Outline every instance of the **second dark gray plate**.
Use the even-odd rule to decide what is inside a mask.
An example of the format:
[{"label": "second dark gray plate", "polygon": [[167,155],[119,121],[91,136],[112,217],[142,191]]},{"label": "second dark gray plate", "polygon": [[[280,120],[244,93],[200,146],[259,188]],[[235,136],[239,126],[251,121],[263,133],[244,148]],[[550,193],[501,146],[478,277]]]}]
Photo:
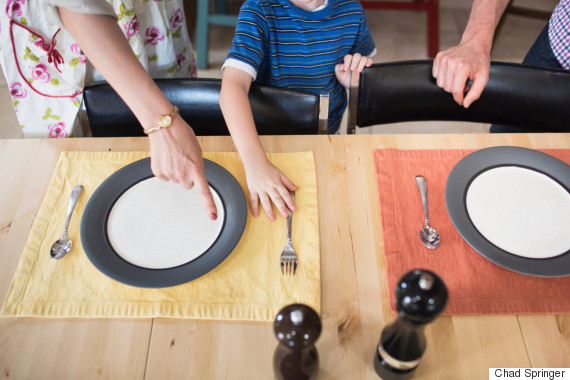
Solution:
[{"label": "second dark gray plate", "polygon": [[[548,176],[560,184],[564,189],[570,193],[570,166],[556,158],[542,152],[526,148],[507,146],[502,146],[482,149],[468,155],[458,162],[451,172],[447,180],[445,190],[445,200],[448,213],[455,227],[464,240],[480,254],[498,265],[513,271],[529,275],[547,277],[557,277],[570,275],[570,250],[558,256],[544,259],[527,258],[512,254],[499,248],[487,240],[472,223],[467,210],[466,201],[467,192],[472,181],[484,171],[503,166],[516,166],[533,170]],[[527,239],[532,237],[532,230],[525,235]]]}]

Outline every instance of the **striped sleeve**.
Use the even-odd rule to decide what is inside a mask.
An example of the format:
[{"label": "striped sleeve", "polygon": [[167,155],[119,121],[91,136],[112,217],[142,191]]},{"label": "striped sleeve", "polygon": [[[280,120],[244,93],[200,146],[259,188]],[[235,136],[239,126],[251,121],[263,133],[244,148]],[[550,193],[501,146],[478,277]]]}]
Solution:
[{"label": "striped sleeve", "polygon": [[358,32],[353,48],[351,50],[351,54],[358,53],[365,56],[371,56],[375,52],[376,48],[371,36],[368,26],[367,20],[364,11],[361,12],[360,22]]},{"label": "striped sleeve", "polygon": [[252,68],[256,74],[264,57],[264,53],[267,49],[267,37],[268,33],[267,24],[261,11],[256,2],[246,1],[241,8],[236,27],[235,36],[227,57],[227,61],[231,60],[243,62]]}]

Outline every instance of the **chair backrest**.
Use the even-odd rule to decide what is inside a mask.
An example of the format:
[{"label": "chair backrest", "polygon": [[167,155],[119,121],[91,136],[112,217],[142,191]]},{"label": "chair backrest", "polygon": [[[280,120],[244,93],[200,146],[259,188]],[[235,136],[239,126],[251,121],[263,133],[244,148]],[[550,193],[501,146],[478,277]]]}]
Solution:
[{"label": "chair backrest", "polygon": [[[320,97],[313,93],[252,83],[249,94],[252,111],[259,134],[316,134],[323,129],[326,133],[326,121],[320,120]],[[221,86],[221,79],[210,79],[170,78],[154,80],[168,99],[179,108],[180,114],[188,123],[197,135],[228,135],[229,133],[219,105],[219,97]],[[84,95],[85,108],[93,137],[140,136],[144,136],[142,128],[134,115],[115,91],[106,82],[85,87]],[[324,114],[328,114],[328,106]]]},{"label": "chair backrest", "polygon": [[348,133],[355,133],[355,126],[361,127],[398,122],[435,120],[462,121],[499,124],[536,130],[556,132],[570,132],[570,71],[542,68],[519,64],[492,62],[490,69],[489,80],[480,98],[466,109],[456,103],[451,95],[437,86],[432,74],[432,60],[422,60],[376,64],[364,69],[360,76],[354,75],[351,87],[349,102]]}]

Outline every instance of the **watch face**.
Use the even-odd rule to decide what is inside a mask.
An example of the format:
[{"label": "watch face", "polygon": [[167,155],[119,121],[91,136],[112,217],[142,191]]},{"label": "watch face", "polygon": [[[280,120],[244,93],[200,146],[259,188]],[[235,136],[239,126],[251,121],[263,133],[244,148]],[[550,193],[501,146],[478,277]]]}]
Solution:
[{"label": "watch face", "polygon": [[171,117],[167,115],[166,116],[162,116],[161,115],[159,124],[163,127],[169,127],[171,124]]}]

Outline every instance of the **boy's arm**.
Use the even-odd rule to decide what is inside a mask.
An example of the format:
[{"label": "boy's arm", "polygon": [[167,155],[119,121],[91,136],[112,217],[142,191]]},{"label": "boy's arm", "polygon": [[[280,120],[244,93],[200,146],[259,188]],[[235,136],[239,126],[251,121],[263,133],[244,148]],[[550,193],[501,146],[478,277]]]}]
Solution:
[{"label": "boy's arm", "polygon": [[[488,80],[490,64],[490,55],[495,29],[507,5],[510,0],[474,0],[468,23],[459,44],[438,53],[434,61],[432,72],[437,81],[437,85],[446,91],[452,93],[456,102],[466,108],[479,98]],[[464,99],[465,86],[467,79],[471,79],[473,84]]]},{"label": "boy's arm", "polygon": [[229,130],[242,160],[245,169],[253,215],[256,217],[260,214],[258,206],[260,201],[270,221],[275,219],[271,203],[273,202],[283,217],[288,217],[289,210],[295,210],[295,205],[288,191],[294,191],[298,188],[278,169],[269,162],[257,133],[248,97],[249,89],[253,78],[244,71],[230,66],[224,69],[220,97],[220,105]]}]

